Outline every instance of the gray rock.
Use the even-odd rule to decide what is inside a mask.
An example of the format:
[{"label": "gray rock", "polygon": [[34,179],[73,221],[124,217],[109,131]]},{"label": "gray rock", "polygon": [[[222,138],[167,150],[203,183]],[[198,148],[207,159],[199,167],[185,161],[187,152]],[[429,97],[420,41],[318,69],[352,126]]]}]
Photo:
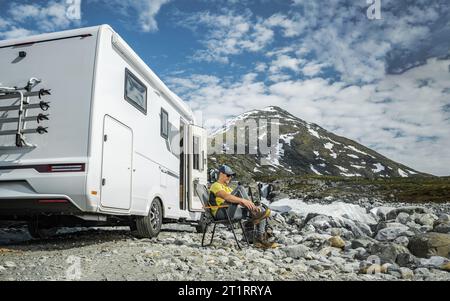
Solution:
[{"label": "gray rock", "polygon": [[448,214],[441,214],[440,216],[439,214],[438,221],[440,223],[450,223],[450,215]]},{"label": "gray rock", "polygon": [[401,253],[397,255],[396,262],[400,267],[408,267],[414,265],[417,261],[416,257],[413,255],[409,253]]},{"label": "gray rock", "polygon": [[11,261],[6,261],[5,263],[4,261],[4,266],[8,268],[14,268],[18,266],[13,262]]},{"label": "gray rock", "polygon": [[410,206],[406,207],[402,207],[394,209],[390,211],[386,214],[386,220],[392,220],[396,219],[399,214],[402,213],[406,213],[410,215],[417,213],[421,214],[428,213],[428,211],[426,208],[417,206]]},{"label": "gray rock", "polygon": [[421,234],[411,238],[408,247],[412,254],[418,257],[423,258],[428,258],[432,256],[450,257],[450,234],[445,234],[432,232],[432,233]]},{"label": "gray rock", "polygon": [[394,241],[394,243],[407,247],[409,243],[409,241],[408,237],[404,236],[399,236],[401,237],[397,237]]},{"label": "gray rock", "polygon": [[444,223],[440,223],[435,226],[433,231],[439,233],[443,233],[445,234],[450,233],[450,222],[446,222]]},{"label": "gray rock", "polygon": [[425,278],[431,277],[430,276],[431,274],[428,268],[418,268],[414,270],[414,273],[416,277]]},{"label": "gray rock", "polygon": [[411,221],[410,215],[408,213],[404,212],[400,212],[396,218],[396,222],[406,225],[407,223]]},{"label": "gray rock", "polygon": [[446,258],[438,256],[433,256],[428,259],[423,258],[418,261],[418,265],[421,267],[430,268],[434,268],[438,269],[442,268],[445,264],[449,263],[450,261],[448,258]]},{"label": "gray rock", "polygon": [[305,257],[307,253],[311,251],[309,248],[304,245],[300,244],[298,245],[290,246],[284,249],[285,252],[287,256],[292,258],[295,259],[299,259]]},{"label": "gray rock", "polygon": [[377,241],[369,237],[362,237],[352,241],[351,246],[354,249],[362,248],[366,249],[370,247],[373,244],[377,242]]},{"label": "gray rock", "polygon": [[378,256],[382,264],[383,263],[389,263],[393,264],[396,263],[400,254],[410,254],[409,250],[406,247],[399,245],[391,243],[378,243],[380,244],[375,244],[370,247],[369,251],[371,255]]},{"label": "gray rock", "polygon": [[391,207],[387,207],[381,206],[382,207],[377,207],[372,209],[370,212],[375,216],[379,218],[380,220],[385,221],[388,213],[395,209],[396,208]]},{"label": "gray rock", "polygon": [[379,230],[375,238],[376,239],[380,241],[392,241],[403,234],[403,233],[409,229],[409,228],[403,225],[399,224],[392,227],[389,227]]},{"label": "gray rock", "polygon": [[400,270],[401,275],[402,279],[409,280],[415,279],[414,278],[414,272],[411,270],[407,268],[403,267],[401,267]]},{"label": "gray rock", "polygon": [[332,218],[324,215],[318,215],[314,217],[311,217],[311,214],[309,214],[306,219],[307,226],[308,225],[313,225],[315,229],[324,230],[325,230],[332,227],[336,227],[337,225]]},{"label": "gray rock", "polygon": [[416,214],[413,216],[416,223],[423,226],[428,226],[433,227],[435,221],[439,219],[438,218],[436,215],[429,213],[425,214]]}]

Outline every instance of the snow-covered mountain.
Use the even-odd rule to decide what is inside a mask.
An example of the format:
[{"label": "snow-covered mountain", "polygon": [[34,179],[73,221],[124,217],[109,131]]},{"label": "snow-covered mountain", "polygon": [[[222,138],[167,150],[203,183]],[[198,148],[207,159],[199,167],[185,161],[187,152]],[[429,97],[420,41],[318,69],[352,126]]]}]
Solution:
[{"label": "snow-covered mountain", "polygon": [[[278,107],[269,107],[265,109],[247,112],[229,121],[221,128],[213,133],[210,137],[214,145],[221,142],[221,134],[224,142],[221,153],[212,155],[209,162],[211,167],[226,163],[233,167],[243,176],[250,178],[261,175],[271,176],[276,175],[317,175],[376,178],[385,177],[404,177],[425,176],[427,175],[393,161],[366,147],[352,140],[338,136],[324,129],[317,125],[306,122],[294,116],[288,112]],[[272,147],[272,151],[264,156],[254,143],[249,143],[249,133],[259,140],[264,139],[271,140],[266,137],[264,122],[254,129],[247,129],[247,134],[241,130],[240,141],[245,141],[246,155],[225,154],[226,150],[235,149],[239,138],[235,138],[232,144],[224,138],[235,130],[236,126],[241,122],[251,123],[251,120],[279,120],[279,140]],[[257,154],[248,154],[251,147]]]}]

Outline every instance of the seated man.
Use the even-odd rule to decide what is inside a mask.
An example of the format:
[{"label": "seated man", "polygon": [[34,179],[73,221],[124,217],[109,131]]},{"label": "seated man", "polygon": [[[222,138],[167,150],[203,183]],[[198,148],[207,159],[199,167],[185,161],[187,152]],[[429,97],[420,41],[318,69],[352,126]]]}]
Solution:
[{"label": "seated man", "polygon": [[272,247],[272,243],[267,242],[264,237],[265,229],[266,225],[265,220],[269,217],[271,212],[270,209],[265,210],[264,208],[256,206],[252,201],[235,196],[232,189],[228,185],[235,174],[229,166],[224,165],[219,168],[219,173],[218,180],[210,188],[210,192],[215,196],[215,205],[219,206],[224,205],[229,205],[229,208],[213,209],[211,210],[213,215],[218,219],[225,219],[227,218],[225,210],[227,210],[231,219],[246,217],[250,217],[254,225],[258,225],[256,240],[257,245],[263,247]]}]

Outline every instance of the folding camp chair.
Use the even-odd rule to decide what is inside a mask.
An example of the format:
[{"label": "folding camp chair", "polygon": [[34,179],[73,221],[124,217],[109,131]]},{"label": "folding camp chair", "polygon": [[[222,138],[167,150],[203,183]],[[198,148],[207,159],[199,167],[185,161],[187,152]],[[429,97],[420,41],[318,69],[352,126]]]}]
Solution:
[{"label": "folding camp chair", "polygon": [[[228,211],[229,205],[217,206],[211,205],[210,198],[215,196],[211,193],[210,193],[206,186],[197,183],[195,191],[202,202],[204,210],[204,214],[202,222],[204,223],[204,227],[202,239],[202,247],[207,247],[212,245],[217,225],[221,225],[220,224],[228,226],[231,230],[233,234],[234,238],[239,249],[242,249],[240,245],[234,228],[235,224],[239,224],[242,231],[248,246],[249,244],[242,222],[243,217],[237,218],[230,218]],[[212,213],[212,209],[225,209],[227,219],[216,219]],[[208,228],[212,223],[214,226],[210,242],[208,245],[204,245],[206,235]]]}]

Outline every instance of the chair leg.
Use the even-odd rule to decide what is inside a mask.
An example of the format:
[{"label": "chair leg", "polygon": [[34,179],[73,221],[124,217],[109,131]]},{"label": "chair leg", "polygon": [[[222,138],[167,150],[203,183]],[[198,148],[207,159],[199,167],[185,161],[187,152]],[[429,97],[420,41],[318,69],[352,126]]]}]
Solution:
[{"label": "chair leg", "polygon": [[202,247],[205,247],[204,242],[206,235],[209,225],[208,222],[205,226],[204,233],[203,231],[202,243]]},{"label": "chair leg", "polygon": [[240,245],[235,232],[233,222],[232,224],[231,219],[227,211],[226,215],[227,213],[227,216],[229,223],[231,227],[232,232],[234,236],[236,242],[239,249],[239,250],[243,250],[242,249]]},{"label": "chair leg", "polygon": [[251,245],[249,243],[249,242],[246,232],[243,226],[242,221],[239,221],[239,224],[243,233],[243,235],[247,243],[247,246]]},{"label": "chair leg", "polygon": [[210,242],[209,246],[211,246],[212,245],[215,234],[216,229],[217,225],[218,224],[214,224],[214,226]]}]

